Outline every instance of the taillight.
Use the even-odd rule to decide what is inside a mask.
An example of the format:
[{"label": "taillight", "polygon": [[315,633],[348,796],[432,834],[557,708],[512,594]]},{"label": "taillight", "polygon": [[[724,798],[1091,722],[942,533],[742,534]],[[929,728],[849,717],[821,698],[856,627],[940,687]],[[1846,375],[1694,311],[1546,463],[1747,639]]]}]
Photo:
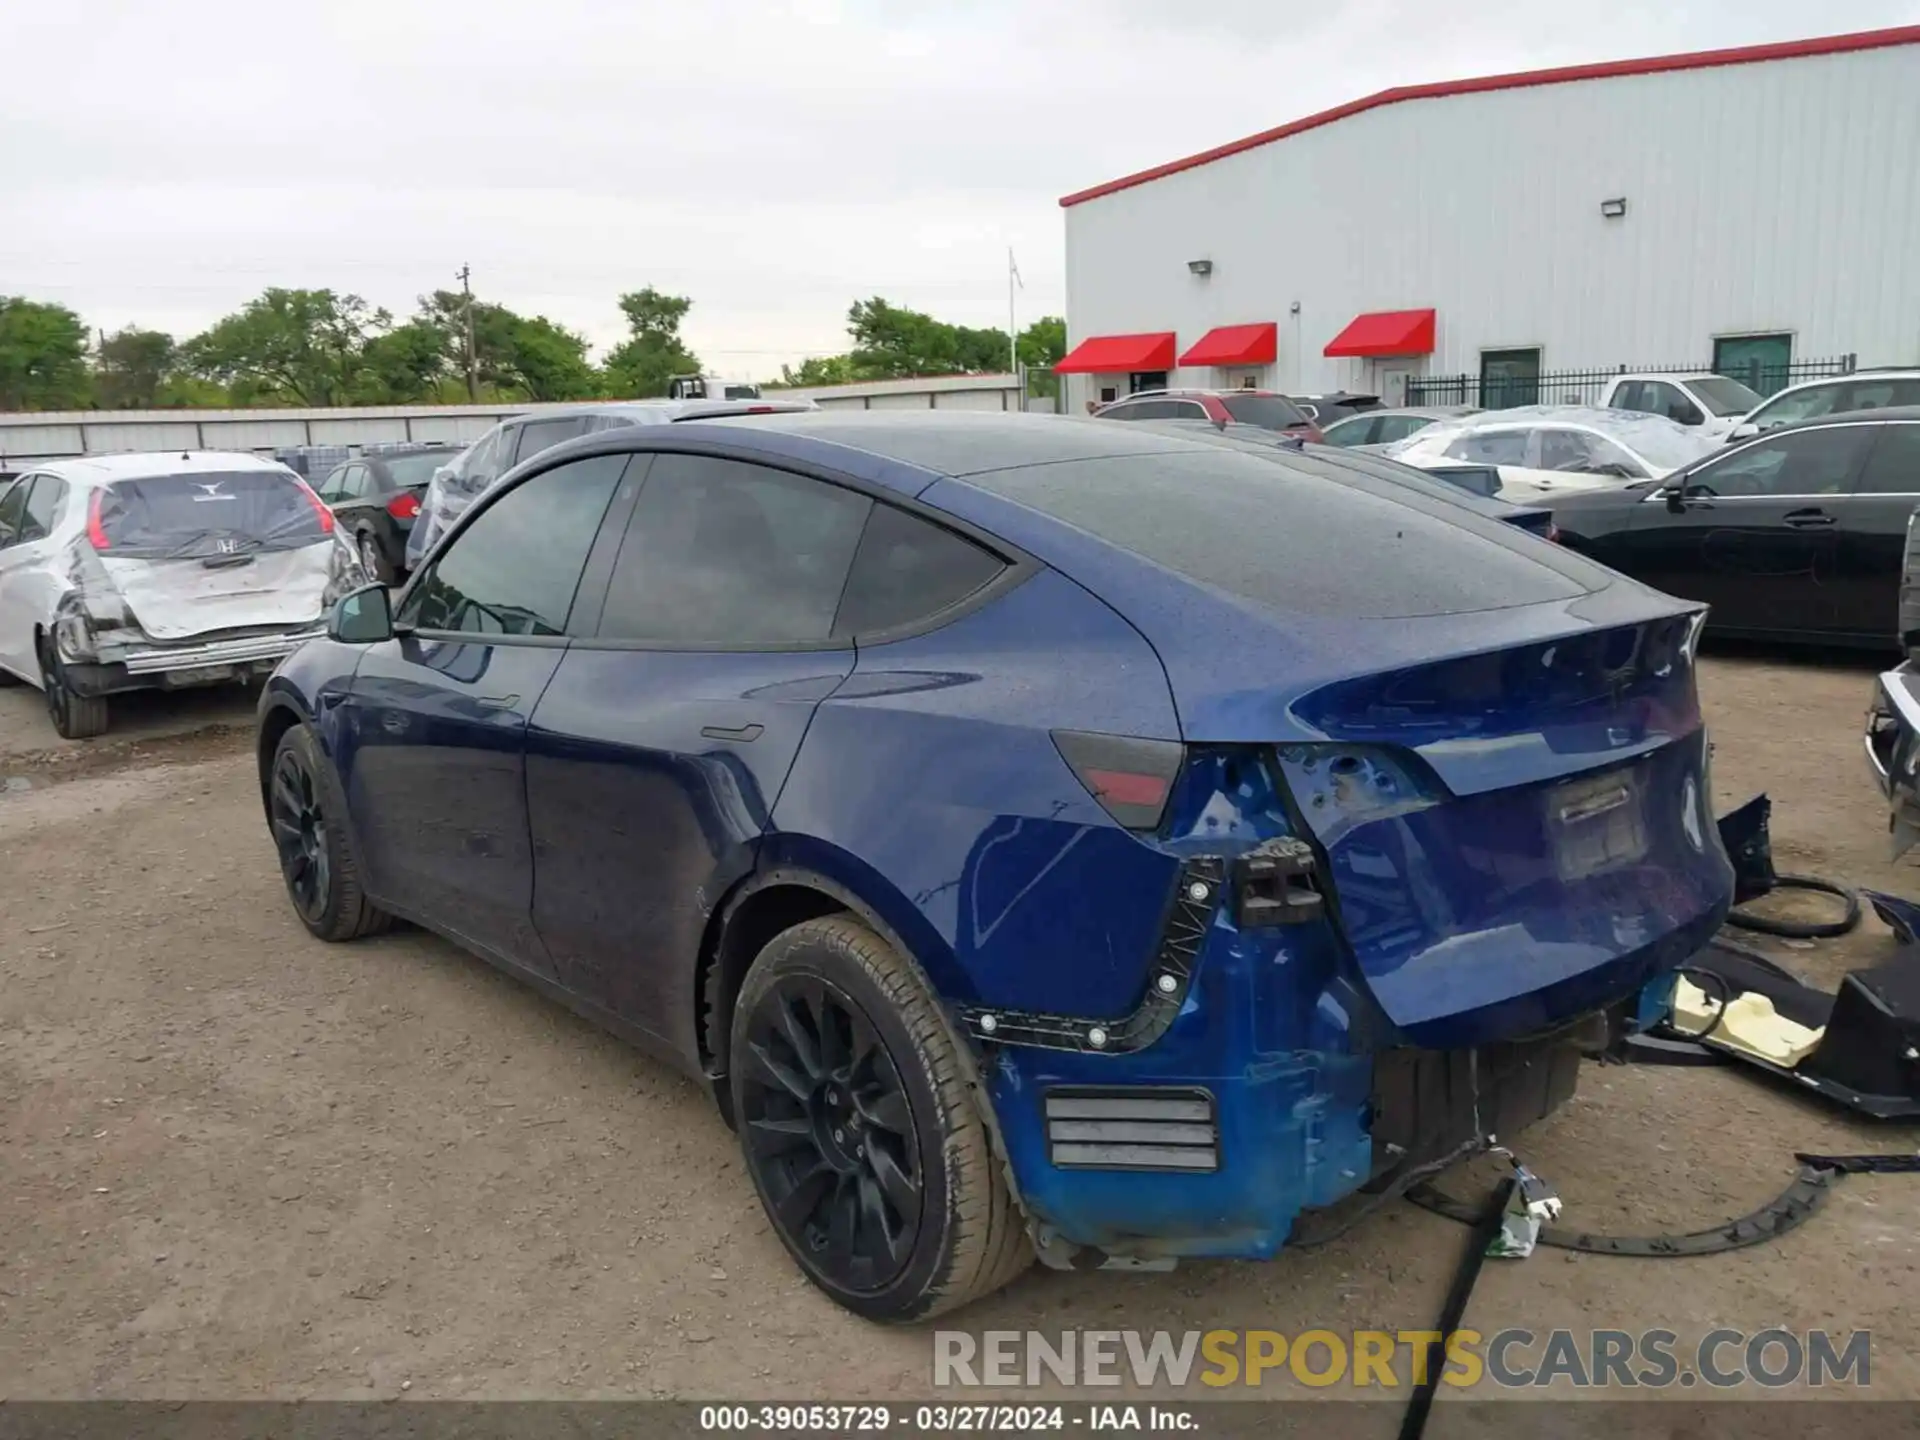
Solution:
[{"label": "taillight", "polygon": [[745,413],[750,414],[762,414],[775,412],[775,407],[770,405],[749,406]]},{"label": "taillight", "polygon": [[403,492],[388,501],[385,508],[394,519],[402,521],[410,521],[417,517],[421,510],[420,498],[411,492]]},{"label": "taillight", "polygon": [[332,534],[335,522],[332,511],[318,496],[305,481],[295,476],[295,482],[317,514],[323,534]]},{"label": "taillight", "polygon": [[97,489],[92,492],[89,503],[87,531],[89,542],[96,551],[105,551],[111,546],[102,521],[102,508],[105,490]]},{"label": "taillight", "polygon": [[1184,756],[1184,747],[1178,742],[1083,732],[1056,730],[1051,735],[1062,757],[1089,792],[1120,825],[1131,830],[1150,831],[1158,828]]}]

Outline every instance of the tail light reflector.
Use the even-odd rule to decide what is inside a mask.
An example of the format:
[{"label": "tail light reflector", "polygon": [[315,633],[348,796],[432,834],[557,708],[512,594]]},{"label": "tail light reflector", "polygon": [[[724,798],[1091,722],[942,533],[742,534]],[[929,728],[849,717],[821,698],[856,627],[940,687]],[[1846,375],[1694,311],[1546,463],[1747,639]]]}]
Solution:
[{"label": "tail light reflector", "polygon": [[403,492],[389,500],[385,508],[394,519],[404,521],[412,520],[418,516],[422,508],[419,497],[411,492]]},{"label": "tail light reflector", "polygon": [[296,476],[295,482],[318,516],[322,533],[330,534],[334,531],[335,520],[332,511],[319,497],[305,481]]},{"label": "tail light reflector", "polygon": [[1119,824],[1131,830],[1150,831],[1158,828],[1184,757],[1184,748],[1179,742],[1092,733],[1057,730],[1051,733],[1057,749],[1086,789]]},{"label": "tail light reflector", "polygon": [[110,541],[105,531],[102,519],[102,508],[105,491],[101,489],[94,489],[89,500],[87,533],[90,545],[97,551],[105,551],[110,548]]}]

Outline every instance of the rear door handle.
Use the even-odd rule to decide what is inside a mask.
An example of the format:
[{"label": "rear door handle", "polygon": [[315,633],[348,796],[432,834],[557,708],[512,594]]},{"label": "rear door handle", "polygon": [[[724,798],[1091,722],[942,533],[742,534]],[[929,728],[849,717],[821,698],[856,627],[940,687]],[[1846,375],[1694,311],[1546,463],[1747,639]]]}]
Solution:
[{"label": "rear door handle", "polygon": [[1818,509],[1806,509],[1787,513],[1783,518],[1786,525],[1795,528],[1809,528],[1830,526],[1836,523],[1836,517]]},{"label": "rear door handle", "polygon": [[519,705],[520,697],[516,694],[494,697],[476,697],[474,703],[481,708],[493,710],[504,710],[513,708]]},{"label": "rear door handle", "polygon": [[715,740],[744,742],[750,742],[758,738],[763,732],[763,726],[757,723],[750,723],[741,727],[703,726],[701,732],[703,737]]}]

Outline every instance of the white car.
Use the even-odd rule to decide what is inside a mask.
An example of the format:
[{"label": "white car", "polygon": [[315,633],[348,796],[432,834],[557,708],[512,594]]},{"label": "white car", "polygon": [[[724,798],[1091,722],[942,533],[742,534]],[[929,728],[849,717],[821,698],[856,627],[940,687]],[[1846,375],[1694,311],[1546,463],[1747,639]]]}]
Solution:
[{"label": "white car", "polygon": [[1601,407],[1662,416],[1707,436],[1724,439],[1762,399],[1758,393],[1740,381],[1714,372],[1621,374],[1613,379],[1599,401]]},{"label": "white car", "polygon": [[1743,416],[1728,435],[1729,440],[1741,440],[1783,424],[1854,411],[1920,405],[1920,367],[1891,367],[1858,371],[1804,382],[1779,391]]},{"label": "white car", "polygon": [[1660,478],[1718,449],[1718,441],[1667,419],[1637,412],[1569,406],[1531,406],[1485,411],[1455,420],[1434,423],[1381,452],[1423,470],[1465,465],[1493,468],[1499,476],[1498,498],[1519,503],[1549,500],[1564,493],[1615,487],[1632,481]]},{"label": "white car", "polygon": [[54,728],[64,739],[90,738],[107,730],[109,694],[148,688],[173,689],[263,678],[283,657],[320,632],[335,600],[367,582],[359,559],[326,506],[296,473],[276,462],[238,452],[101,455],[34,466],[0,496],[0,683],[23,681],[43,689]]},{"label": "white car", "polygon": [[537,411],[511,418],[494,427],[432,476],[406,543],[406,569],[415,570],[430,548],[484,491],[514,467],[550,447],[598,430],[748,413],[820,409],[812,400],[653,400],[588,404]]}]

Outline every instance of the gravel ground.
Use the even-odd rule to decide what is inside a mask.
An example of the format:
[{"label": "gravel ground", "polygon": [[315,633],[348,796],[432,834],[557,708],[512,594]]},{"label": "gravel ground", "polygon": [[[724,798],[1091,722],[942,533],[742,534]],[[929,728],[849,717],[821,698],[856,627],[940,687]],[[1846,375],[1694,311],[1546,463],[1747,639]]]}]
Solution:
[{"label": "gravel ground", "polygon": [[[0,778],[0,1397],[426,1397],[635,1396],[901,1399],[928,1393],[932,1342],[924,1330],[877,1330],[838,1311],[802,1281],[765,1225],[728,1133],[694,1087],[439,940],[411,931],[344,948],[312,942],[283,900],[240,730],[218,728],[79,751],[38,738],[10,706]],[[1914,1347],[1920,1180],[1895,1176],[1849,1179],[1821,1215],[1784,1241],[1720,1257],[1656,1263],[1551,1253],[1487,1267],[1468,1317],[1474,1327],[1668,1327],[1691,1339],[1715,1326],[1873,1329],[1873,1394],[1920,1398]],[[1525,1139],[1524,1154],[1567,1198],[1569,1224],[1604,1231],[1689,1228],[1760,1204],[1787,1181],[1792,1149],[1913,1151],[1920,1128],[1858,1125],[1739,1073],[1589,1067],[1578,1099]],[[1402,1203],[1338,1243],[1264,1264],[1196,1264],[1171,1275],[1032,1273],[949,1323],[967,1329],[1425,1327],[1438,1312],[1464,1232]],[[1762,788],[1773,794],[1778,865],[1895,889],[1920,885],[1883,862],[1883,823],[1857,743],[1871,667],[1720,653],[1703,665],[1721,809]],[[1872,918],[1848,941],[1780,955],[1825,978],[1888,954],[1892,940]],[[230,697],[194,715],[217,726],[246,716]],[[1459,1174],[1449,1188],[1480,1194],[1479,1178]]]}]

